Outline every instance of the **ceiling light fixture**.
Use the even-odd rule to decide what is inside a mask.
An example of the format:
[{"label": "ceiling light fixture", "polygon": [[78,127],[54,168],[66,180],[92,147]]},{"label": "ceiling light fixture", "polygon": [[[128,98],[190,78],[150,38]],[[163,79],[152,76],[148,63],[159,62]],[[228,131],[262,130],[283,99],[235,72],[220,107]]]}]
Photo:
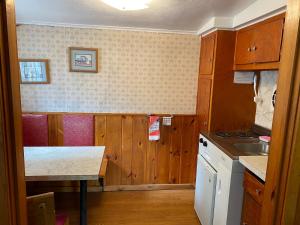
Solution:
[{"label": "ceiling light fixture", "polygon": [[148,4],[152,1],[150,0],[103,0],[101,1],[108,5],[112,7],[116,8],[120,10],[126,11],[133,10],[140,10],[145,9],[149,7]]}]

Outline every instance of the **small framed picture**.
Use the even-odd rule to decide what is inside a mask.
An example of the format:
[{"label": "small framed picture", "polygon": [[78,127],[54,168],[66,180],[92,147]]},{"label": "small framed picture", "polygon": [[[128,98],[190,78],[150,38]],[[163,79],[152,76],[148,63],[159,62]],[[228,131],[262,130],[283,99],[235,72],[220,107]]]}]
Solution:
[{"label": "small framed picture", "polygon": [[98,49],[96,48],[86,48],[70,47],[69,50],[69,55],[70,63],[69,61],[70,67],[70,72],[77,72],[94,73],[98,73]]},{"label": "small framed picture", "polygon": [[19,62],[20,69],[21,83],[24,84],[48,84],[50,83],[49,70],[49,60],[47,59],[20,59]]}]

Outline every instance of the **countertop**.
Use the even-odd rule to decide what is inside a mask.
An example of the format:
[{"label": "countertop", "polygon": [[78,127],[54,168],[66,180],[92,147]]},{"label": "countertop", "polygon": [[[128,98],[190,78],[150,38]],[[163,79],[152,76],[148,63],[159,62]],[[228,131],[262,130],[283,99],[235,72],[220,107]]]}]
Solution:
[{"label": "countertop", "polygon": [[264,181],[265,181],[267,166],[268,160],[268,156],[240,156],[239,159],[240,163],[242,164],[253,173],[257,176]]},{"label": "countertop", "polygon": [[238,160],[240,156],[247,156],[247,154],[234,147],[234,144],[237,143],[244,143],[256,142],[260,141],[256,138],[251,139],[247,138],[232,138],[234,137],[228,138],[223,138],[218,136],[211,132],[201,132],[201,134],[205,137],[220,149],[231,158],[234,160]]},{"label": "countertop", "polygon": [[251,155],[251,156],[246,154],[245,152],[240,151],[236,148],[234,146],[235,143],[242,143],[256,142],[260,141],[256,138],[251,139],[247,138],[223,138],[218,136],[211,132],[201,132],[201,134],[215,145],[226,154],[231,158],[234,160],[239,160],[242,165],[243,165],[257,176],[264,181],[265,181],[267,166],[268,160],[268,156],[261,156],[259,155],[255,156]]}]

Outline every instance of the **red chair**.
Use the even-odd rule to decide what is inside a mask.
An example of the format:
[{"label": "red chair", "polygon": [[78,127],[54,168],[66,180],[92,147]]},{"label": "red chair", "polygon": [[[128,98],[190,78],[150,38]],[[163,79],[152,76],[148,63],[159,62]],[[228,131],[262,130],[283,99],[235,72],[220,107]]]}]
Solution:
[{"label": "red chair", "polygon": [[94,116],[92,115],[64,115],[63,118],[64,140],[64,145],[67,146],[94,146]]},{"label": "red chair", "polygon": [[23,140],[24,146],[48,146],[48,117],[49,116],[45,115],[22,114],[23,134]]}]

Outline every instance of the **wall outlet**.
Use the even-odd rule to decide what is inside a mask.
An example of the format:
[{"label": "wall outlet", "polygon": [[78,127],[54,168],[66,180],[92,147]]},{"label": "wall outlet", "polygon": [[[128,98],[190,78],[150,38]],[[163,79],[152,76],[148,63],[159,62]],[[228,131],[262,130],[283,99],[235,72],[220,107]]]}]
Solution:
[{"label": "wall outlet", "polygon": [[172,122],[172,117],[163,117],[163,123],[161,123],[165,126],[171,126]]}]

